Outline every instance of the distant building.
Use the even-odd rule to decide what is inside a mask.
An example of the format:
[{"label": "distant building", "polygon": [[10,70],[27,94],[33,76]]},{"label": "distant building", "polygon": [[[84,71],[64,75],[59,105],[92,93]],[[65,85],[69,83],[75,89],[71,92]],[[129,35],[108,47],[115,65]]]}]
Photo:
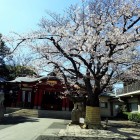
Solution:
[{"label": "distant building", "polygon": [[118,89],[116,92],[116,97],[124,101],[124,103],[126,106],[126,110],[132,112],[140,112],[140,81],[138,80],[132,80],[134,81],[130,80],[132,81],[124,82],[124,88]]},{"label": "distant building", "polygon": [[102,117],[113,117],[117,115],[118,113],[118,109],[115,107],[118,106],[118,104],[122,105],[121,104],[119,100],[115,98],[115,94],[111,92],[104,92],[106,93],[102,93],[99,97],[100,102],[101,114]]}]

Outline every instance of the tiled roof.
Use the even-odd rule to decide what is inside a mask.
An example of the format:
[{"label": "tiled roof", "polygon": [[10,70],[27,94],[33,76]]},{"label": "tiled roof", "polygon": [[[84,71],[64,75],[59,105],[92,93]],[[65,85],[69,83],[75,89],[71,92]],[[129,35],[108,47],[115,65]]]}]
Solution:
[{"label": "tiled roof", "polygon": [[0,82],[6,82],[6,80],[4,78],[0,77]]},{"label": "tiled roof", "polygon": [[101,93],[100,96],[104,96],[115,97],[115,94],[111,92],[103,92],[105,93]]},{"label": "tiled roof", "polygon": [[18,83],[23,82],[34,82],[46,79],[50,80],[48,79],[55,80],[59,80],[59,78],[55,76],[45,76],[37,78],[35,77],[18,77],[15,79],[11,81],[8,82],[14,82],[12,83],[17,82],[17,83],[20,82]]},{"label": "tiled roof", "polygon": [[38,78],[28,77],[17,77],[17,78],[11,81],[8,82],[33,82],[37,81]]}]

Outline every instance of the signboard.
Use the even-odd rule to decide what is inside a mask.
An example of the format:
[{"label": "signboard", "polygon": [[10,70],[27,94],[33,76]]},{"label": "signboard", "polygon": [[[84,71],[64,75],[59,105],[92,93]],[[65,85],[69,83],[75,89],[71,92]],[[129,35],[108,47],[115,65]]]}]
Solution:
[{"label": "signboard", "polygon": [[47,81],[46,83],[51,86],[53,86],[57,84],[57,81]]}]

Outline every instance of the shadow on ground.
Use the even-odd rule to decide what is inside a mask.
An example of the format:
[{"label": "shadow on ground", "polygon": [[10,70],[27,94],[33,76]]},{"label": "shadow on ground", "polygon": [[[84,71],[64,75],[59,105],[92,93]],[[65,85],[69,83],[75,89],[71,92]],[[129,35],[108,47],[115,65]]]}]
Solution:
[{"label": "shadow on ground", "polygon": [[109,122],[109,123],[107,127],[107,130],[111,131],[115,133],[117,133],[121,135],[125,136],[129,139],[131,140],[132,139],[140,139],[140,125],[136,125],[134,122],[126,121],[113,121]]},{"label": "shadow on ground", "polygon": [[8,116],[10,117],[5,117],[0,121],[0,125],[7,125],[16,124],[28,122],[38,122],[38,119],[36,118],[31,118],[19,116]]},{"label": "shadow on ground", "polygon": [[[134,138],[140,139],[140,135],[139,131],[140,133],[140,128],[123,128],[125,127],[121,128],[122,127],[119,128],[115,127],[111,127],[107,130],[113,131],[111,132],[117,133],[126,137],[130,139],[131,140],[132,139],[136,139]],[[138,129],[139,129],[139,130],[138,131]]]},{"label": "shadow on ground", "polygon": [[70,120],[71,118],[71,111],[60,111],[46,110],[38,110],[38,117],[41,118],[48,118],[59,119]]},{"label": "shadow on ground", "polygon": [[47,128],[50,129],[66,129],[67,125],[71,122],[70,120],[68,121],[69,120],[62,122],[54,122]]}]

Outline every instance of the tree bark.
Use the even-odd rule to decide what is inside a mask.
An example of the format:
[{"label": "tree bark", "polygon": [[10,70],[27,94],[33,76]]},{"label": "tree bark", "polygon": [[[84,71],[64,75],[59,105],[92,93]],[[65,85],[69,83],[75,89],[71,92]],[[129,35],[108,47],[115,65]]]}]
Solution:
[{"label": "tree bark", "polygon": [[88,96],[87,101],[87,105],[90,106],[95,107],[99,107],[99,97],[101,90],[100,92],[100,87],[99,83],[95,83],[94,89],[92,86],[90,82],[90,80],[88,77],[86,80],[85,78],[85,83],[87,91]]},{"label": "tree bark", "polygon": [[85,84],[87,89],[88,97],[86,107],[86,115],[85,122],[87,126],[87,128],[93,129],[98,128],[102,127],[101,126],[101,117],[100,113],[99,100],[100,89],[100,85],[96,84],[95,85],[94,90],[92,87],[90,81],[90,79],[86,79],[85,82]]}]

